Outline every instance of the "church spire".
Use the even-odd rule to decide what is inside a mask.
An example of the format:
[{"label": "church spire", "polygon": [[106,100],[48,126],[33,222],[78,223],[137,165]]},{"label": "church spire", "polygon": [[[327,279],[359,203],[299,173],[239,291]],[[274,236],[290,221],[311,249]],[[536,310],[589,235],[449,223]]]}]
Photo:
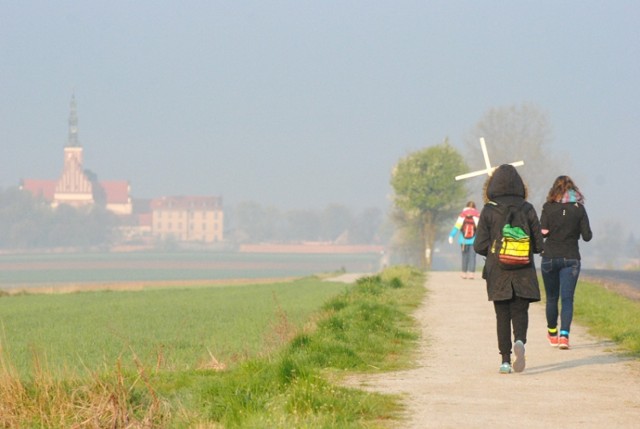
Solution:
[{"label": "church spire", "polygon": [[75,97],[75,94],[72,94],[71,102],[70,105],[69,128],[68,142],[67,147],[80,147],[78,139],[78,126],[77,109]]}]

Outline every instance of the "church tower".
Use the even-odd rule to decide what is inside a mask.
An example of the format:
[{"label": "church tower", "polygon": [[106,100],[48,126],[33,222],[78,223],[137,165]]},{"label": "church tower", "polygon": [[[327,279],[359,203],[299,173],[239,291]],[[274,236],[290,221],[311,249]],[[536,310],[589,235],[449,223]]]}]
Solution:
[{"label": "church tower", "polygon": [[77,106],[74,94],[72,96],[70,108],[68,142],[64,149],[64,164],[62,174],[55,187],[53,202],[53,207],[62,204],[67,204],[75,207],[93,204],[94,201],[93,196],[92,184],[86,176],[83,170],[83,149],[78,140],[78,129]]}]

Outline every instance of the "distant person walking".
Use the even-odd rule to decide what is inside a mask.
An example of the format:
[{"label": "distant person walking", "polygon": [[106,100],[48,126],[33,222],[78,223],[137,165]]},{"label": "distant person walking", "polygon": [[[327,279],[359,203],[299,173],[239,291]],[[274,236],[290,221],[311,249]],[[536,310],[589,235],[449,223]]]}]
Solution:
[{"label": "distant person walking", "polygon": [[458,242],[461,247],[462,262],[461,277],[464,279],[474,279],[476,267],[476,254],[473,248],[480,213],[477,210],[474,201],[469,201],[458,217],[449,235],[448,242],[452,244],[455,236],[459,233],[458,238]]},{"label": "distant person walking", "polygon": [[[513,166],[505,164],[497,168],[485,183],[484,196],[485,204],[481,212],[474,247],[477,253],[486,257],[482,275],[486,281],[488,300],[493,301],[496,317],[498,347],[502,362],[498,372],[505,374],[524,371],[525,365],[525,345],[527,341],[528,319],[528,310],[531,302],[540,301],[540,291],[533,256],[526,266],[516,269],[506,269],[500,264],[496,250],[502,236],[502,229],[508,214],[513,210],[521,210],[520,214],[530,237],[530,253],[538,253],[542,250],[543,242],[538,216],[533,206],[527,200],[527,190],[521,177]],[[511,366],[512,346],[515,360]],[[514,342],[512,344],[512,330]]]},{"label": "distant person walking", "polygon": [[[551,346],[557,346],[561,349],[569,349],[569,336],[573,313],[574,296],[581,267],[581,260],[578,242],[581,236],[586,243],[592,239],[592,234],[587,213],[584,206],[584,198],[578,188],[569,176],[559,176],[554,182],[549,192],[541,213],[541,223],[542,233],[545,239],[541,265],[542,276],[546,294],[547,337]],[[559,309],[559,299],[561,303],[560,324],[560,333],[557,328]]]}]

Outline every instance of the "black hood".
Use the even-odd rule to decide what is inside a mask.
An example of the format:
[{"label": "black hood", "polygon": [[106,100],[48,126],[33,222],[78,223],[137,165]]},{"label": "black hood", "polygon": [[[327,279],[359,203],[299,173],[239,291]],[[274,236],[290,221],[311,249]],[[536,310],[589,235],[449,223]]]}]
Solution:
[{"label": "black hood", "polygon": [[507,164],[503,164],[496,169],[488,181],[486,189],[486,196],[488,200],[493,200],[498,197],[509,196],[520,197],[526,199],[526,188],[522,179],[514,166]]}]

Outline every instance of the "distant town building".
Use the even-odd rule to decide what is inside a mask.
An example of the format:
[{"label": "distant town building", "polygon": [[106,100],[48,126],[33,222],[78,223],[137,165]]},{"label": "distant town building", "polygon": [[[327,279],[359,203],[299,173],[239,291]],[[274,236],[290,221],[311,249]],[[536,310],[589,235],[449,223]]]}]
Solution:
[{"label": "distant town building", "polygon": [[130,194],[130,186],[128,181],[98,181],[88,176],[83,167],[83,147],[79,144],[77,109],[75,96],[72,96],[70,108],[68,141],[64,149],[64,161],[62,174],[58,180],[23,179],[20,184],[21,188],[46,201],[54,208],[62,204],[66,204],[74,207],[91,206],[95,204],[103,204],[105,208],[119,215],[128,215],[132,213],[132,204]]},{"label": "distant town building", "polygon": [[183,197],[165,197],[151,200],[151,229],[155,237],[163,240],[172,239],[178,241],[211,243],[223,241],[223,223],[224,217],[221,197],[208,197],[187,196]]},{"label": "distant town building", "polygon": [[70,108],[68,141],[64,148],[64,161],[62,174],[58,180],[26,179],[21,180],[20,188],[45,201],[55,208],[63,204],[75,207],[91,206],[99,204],[120,217],[122,241],[172,240],[182,242],[214,243],[223,241],[223,231],[224,217],[221,197],[180,196],[131,201],[129,182],[124,180],[108,181],[99,181],[83,168],[83,148],[79,143],[77,109],[75,96],[72,96]]}]

